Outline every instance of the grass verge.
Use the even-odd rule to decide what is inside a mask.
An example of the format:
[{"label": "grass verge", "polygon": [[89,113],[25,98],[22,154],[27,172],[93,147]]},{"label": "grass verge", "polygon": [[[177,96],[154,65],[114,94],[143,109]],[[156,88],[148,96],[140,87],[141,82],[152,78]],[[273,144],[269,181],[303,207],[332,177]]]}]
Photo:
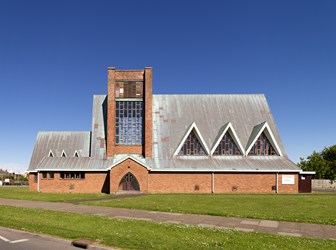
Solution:
[{"label": "grass verge", "polygon": [[92,202],[86,202],[83,204],[93,205],[114,207],[149,210],[171,212],[212,215],[232,217],[253,218],[283,221],[304,222],[312,223],[336,225],[336,196],[334,195],[274,195],[246,195],[212,194],[155,194],[152,195],[113,200]]},{"label": "grass verge", "polygon": [[40,201],[51,201],[55,202],[59,201],[72,200],[86,199],[95,198],[100,198],[107,197],[107,195],[105,194],[83,194],[61,193],[41,193],[33,191],[29,191],[28,187],[0,187],[0,198],[13,199],[25,200]]},{"label": "grass verge", "polygon": [[93,239],[104,245],[130,249],[236,249],[336,249],[336,241],[290,237],[258,233],[251,233],[198,227],[172,224],[120,219],[89,215],[83,215],[61,212],[5,206],[0,206],[0,226],[57,236],[70,239],[82,238],[83,237]]}]

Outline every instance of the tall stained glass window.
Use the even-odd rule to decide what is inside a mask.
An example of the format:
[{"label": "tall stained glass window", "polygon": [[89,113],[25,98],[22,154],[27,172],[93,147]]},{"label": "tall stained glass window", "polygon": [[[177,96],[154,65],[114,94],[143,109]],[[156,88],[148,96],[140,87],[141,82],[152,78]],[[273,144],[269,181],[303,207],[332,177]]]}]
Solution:
[{"label": "tall stained glass window", "polygon": [[116,116],[115,121],[116,126],[115,137],[117,145],[143,145],[143,101],[116,101]]},{"label": "tall stained glass window", "polygon": [[262,132],[262,133],[256,141],[252,148],[251,149],[248,155],[278,155],[276,151],[274,149],[264,132]]}]

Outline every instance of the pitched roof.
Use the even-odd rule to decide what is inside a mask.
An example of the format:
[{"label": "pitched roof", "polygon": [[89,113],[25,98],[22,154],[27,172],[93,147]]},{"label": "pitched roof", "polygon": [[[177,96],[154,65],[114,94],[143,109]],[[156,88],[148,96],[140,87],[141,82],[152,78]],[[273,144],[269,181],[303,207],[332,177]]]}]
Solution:
[{"label": "pitched roof", "polygon": [[[177,169],[181,170],[186,169],[203,170],[207,169],[228,170],[234,171],[260,169],[267,170],[300,170],[297,166],[287,158],[284,147],[272,115],[265,97],[263,94],[234,95],[231,94],[227,95],[153,95],[153,157],[154,165],[151,170]],[[235,134],[245,151],[255,137],[254,134],[258,132],[258,127],[262,128],[264,123],[268,124],[268,128],[272,133],[276,142],[284,157],[273,157],[269,156],[251,157],[215,157],[193,156],[183,157],[177,155],[173,156],[176,150],[189,127],[191,123],[196,123],[200,134],[208,148],[213,146],[219,139],[221,133],[227,128],[225,125],[230,123],[235,132]]]},{"label": "pitched roof", "polygon": [[177,147],[184,136],[186,131],[191,124],[195,122],[208,148],[214,144],[222,127],[226,124],[230,122],[235,130],[236,134],[242,145],[246,149],[250,137],[255,126],[265,122],[267,122],[277,142],[279,147],[285,156],[285,150],[267,102],[265,96],[261,94],[241,95],[242,94],[234,95],[153,95],[153,140],[156,146],[153,151],[155,158],[162,159],[168,159],[172,157]]},{"label": "pitched roof", "polygon": [[[34,148],[28,171],[33,170],[37,167],[40,162],[45,158],[54,158],[61,157],[63,150],[69,156],[73,156],[76,150],[82,157],[90,157],[89,147],[90,149],[90,132],[39,132],[36,139]],[[51,150],[54,157],[48,157]]]},{"label": "pitched roof", "polygon": [[[153,95],[153,134],[153,158],[137,159],[152,171],[192,171],[286,171],[301,171],[298,167],[288,159],[278,131],[264,95],[258,94],[250,95]],[[28,170],[33,171],[37,169],[61,169],[65,167],[70,170],[81,170],[107,169],[127,156],[117,155],[113,158],[106,159],[106,95],[98,95],[93,98],[92,134],[90,142],[90,132],[40,132],[37,137],[32,159]],[[222,135],[225,130],[234,129],[234,136],[245,150],[249,147],[266,123],[277,145],[283,156],[191,156],[185,157],[174,154],[189,130],[195,127],[206,148],[212,148]],[[60,158],[63,149],[68,156],[73,156],[75,151],[78,151],[81,157],[74,157]],[[51,149],[55,157],[47,157]]]},{"label": "pitched roof", "polygon": [[95,158],[102,159],[106,158],[106,133],[107,125],[106,121],[107,111],[107,100],[106,95],[94,95],[93,100],[92,124],[92,130],[91,157]]}]

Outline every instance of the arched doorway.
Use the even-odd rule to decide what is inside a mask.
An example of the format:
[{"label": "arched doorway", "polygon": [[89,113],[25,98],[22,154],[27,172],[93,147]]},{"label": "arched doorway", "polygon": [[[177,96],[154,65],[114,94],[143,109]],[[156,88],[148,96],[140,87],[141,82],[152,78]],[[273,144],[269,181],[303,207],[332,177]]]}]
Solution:
[{"label": "arched doorway", "polygon": [[135,176],[129,172],[125,175],[124,175],[119,184],[119,190],[128,191],[140,191],[139,183],[138,182]]}]

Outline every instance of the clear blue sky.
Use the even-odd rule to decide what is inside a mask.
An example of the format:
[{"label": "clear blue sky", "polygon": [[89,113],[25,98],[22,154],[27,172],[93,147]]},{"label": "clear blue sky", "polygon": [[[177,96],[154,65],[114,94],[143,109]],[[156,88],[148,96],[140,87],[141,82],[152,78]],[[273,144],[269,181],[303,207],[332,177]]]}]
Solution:
[{"label": "clear blue sky", "polygon": [[301,156],[306,157],[314,150],[321,151],[324,147],[336,144],[336,1],[302,0],[276,1],[269,0],[223,1],[85,1],[81,0],[53,1],[0,0],[0,81],[1,87],[0,110],[0,167],[15,171],[27,169],[38,131],[60,130],[73,131],[91,130],[92,94],[107,94],[107,66],[114,66],[120,69],[141,69],[147,66],[153,66],[153,93],[265,93],[290,159],[297,163]]}]

